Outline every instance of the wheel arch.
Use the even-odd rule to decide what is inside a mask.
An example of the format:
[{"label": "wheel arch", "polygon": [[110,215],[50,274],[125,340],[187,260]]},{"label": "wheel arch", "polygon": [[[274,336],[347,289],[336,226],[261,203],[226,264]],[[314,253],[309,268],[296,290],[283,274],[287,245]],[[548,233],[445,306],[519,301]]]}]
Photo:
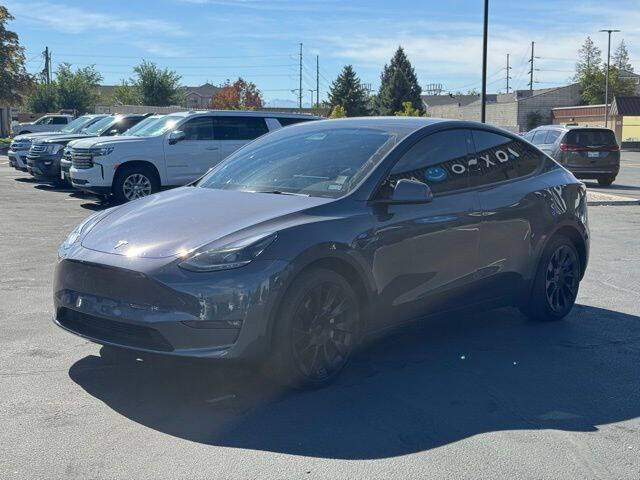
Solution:
[{"label": "wheel arch", "polygon": [[314,269],[320,268],[332,271],[345,278],[355,291],[359,303],[362,320],[367,321],[372,296],[370,290],[367,286],[367,282],[360,269],[347,259],[337,256],[326,256],[313,259],[309,261],[291,273],[281,293],[278,297],[271,312],[268,331],[269,333],[269,343],[272,347],[275,340],[275,328],[283,306],[283,300],[291,290],[296,281],[303,275]]},{"label": "wheel arch", "polygon": [[158,181],[159,185],[163,184],[161,175],[158,169],[155,164],[147,160],[127,160],[119,165],[116,171],[114,176],[114,180],[113,184],[115,185],[115,178],[121,174],[127,168],[138,167],[142,167],[151,169],[154,173]]}]

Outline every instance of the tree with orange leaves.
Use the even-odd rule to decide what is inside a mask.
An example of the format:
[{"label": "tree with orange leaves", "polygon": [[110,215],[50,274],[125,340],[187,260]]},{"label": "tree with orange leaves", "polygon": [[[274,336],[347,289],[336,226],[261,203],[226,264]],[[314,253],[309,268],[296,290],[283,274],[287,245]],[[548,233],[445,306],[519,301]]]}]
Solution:
[{"label": "tree with orange leaves", "polygon": [[262,108],[264,104],[261,92],[254,83],[246,81],[240,77],[232,84],[228,79],[213,96],[209,106],[214,109],[243,110],[252,110]]}]

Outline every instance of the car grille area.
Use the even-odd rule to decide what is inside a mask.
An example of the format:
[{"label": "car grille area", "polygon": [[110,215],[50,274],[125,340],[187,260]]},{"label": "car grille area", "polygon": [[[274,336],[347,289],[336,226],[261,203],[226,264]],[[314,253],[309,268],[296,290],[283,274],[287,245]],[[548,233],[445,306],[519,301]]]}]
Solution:
[{"label": "car grille area", "polygon": [[30,153],[38,153],[38,154],[46,152],[47,146],[46,144],[34,144],[31,146]]},{"label": "car grille area", "polygon": [[116,321],[80,312],[64,307],[59,307],[57,311],[56,320],[62,326],[78,334],[100,341],[136,348],[168,352],[174,349],[159,332],[153,328]]},{"label": "car grille area", "polygon": [[93,167],[93,162],[92,155],[89,149],[72,148],[70,152],[71,162],[72,160],[72,166],[77,169],[87,169]]}]

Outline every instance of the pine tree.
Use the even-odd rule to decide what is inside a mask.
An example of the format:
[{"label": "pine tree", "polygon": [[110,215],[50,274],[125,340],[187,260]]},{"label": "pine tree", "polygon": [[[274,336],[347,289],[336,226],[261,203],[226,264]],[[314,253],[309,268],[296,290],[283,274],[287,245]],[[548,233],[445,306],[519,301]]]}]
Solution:
[{"label": "pine tree", "polygon": [[352,65],[346,65],[338,77],[333,82],[328,97],[332,109],[337,106],[341,107],[346,111],[348,116],[365,116],[369,114],[368,103],[368,96],[366,91],[359,78],[354,71]]},{"label": "pine tree", "polygon": [[629,55],[625,42],[622,40],[615,51],[612,60],[612,65],[616,67],[618,70],[622,70],[630,72],[633,72],[633,67],[630,62]]},{"label": "pine tree", "polygon": [[22,98],[20,94],[27,91],[34,85],[31,77],[27,72],[25,66],[25,58],[24,49],[19,42],[18,35],[14,32],[6,29],[6,24],[14,18],[3,5],[0,5],[0,104],[16,105],[20,103]]},{"label": "pine tree", "polygon": [[391,60],[390,64],[385,66],[381,75],[381,83],[376,102],[376,113],[380,115],[394,115],[395,112],[404,110],[403,102],[411,102],[412,106],[421,114],[424,112],[421,97],[422,90],[418,83],[414,69],[406,56],[403,48],[399,46]]},{"label": "pine tree", "polygon": [[588,35],[578,53],[578,61],[576,64],[576,73],[575,78],[578,82],[581,77],[585,76],[599,69],[602,62],[601,55],[601,50],[597,47]]}]

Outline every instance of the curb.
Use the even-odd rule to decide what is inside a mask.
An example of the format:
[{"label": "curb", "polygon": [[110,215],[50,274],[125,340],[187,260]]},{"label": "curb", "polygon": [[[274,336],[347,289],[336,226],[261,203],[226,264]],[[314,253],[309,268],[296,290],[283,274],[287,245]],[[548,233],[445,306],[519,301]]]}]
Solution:
[{"label": "curb", "polygon": [[612,200],[606,201],[608,200],[596,201],[587,201],[587,206],[623,206],[636,205],[640,205],[640,200],[636,200],[630,199],[631,200],[620,201]]}]

